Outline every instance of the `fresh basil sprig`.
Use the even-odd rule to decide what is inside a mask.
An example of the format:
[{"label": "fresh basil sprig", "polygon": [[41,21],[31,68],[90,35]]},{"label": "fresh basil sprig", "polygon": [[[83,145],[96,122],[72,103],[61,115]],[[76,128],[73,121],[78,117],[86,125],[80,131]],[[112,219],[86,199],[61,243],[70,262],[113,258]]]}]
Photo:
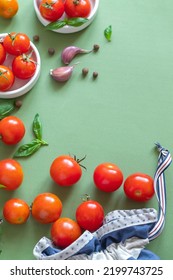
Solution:
[{"label": "fresh basil sprig", "polygon": [[110,24],[104,31],[104,35],[108,42],[109,41],[110,42],[111,41],[112,31],[112,27]]},{"label": "fresh basil sprig", "polygon": [[76,27],[80,26],[87,22],[89,20],[86,18],[78,17],[75,17],[71,18],[66,18],[62,20],[58,20],[50,23],[46,26],[46,29],[51,30],[55,30],[63,27],[67,25],[71,26]]},{"label": "fresh basil sprig", "polygon": [[15,108],[14,102],[9,101],[5,101],[1,103],[0,106],[0,119],[2,119],[10,114]]},{"label": "fresh basil sprig", "polygon": [[32,128],[35,138],[29,143],[23,145],[18,148],[13,157],[15,158],[18,157],[27,157],[33,154],[37,151],[38,151],[41,146],[48,145],[48,143],[42,139],[42,124],[39,117],[39,114],[36,114],[34,119],[33,122]]},{"label": "fresh basil sprig", "polygon": [[36,138],[37,139],[42,140],[42,125],[40,121],[39,115],[37,114],[36,113],[33,123],[33,132]]}]

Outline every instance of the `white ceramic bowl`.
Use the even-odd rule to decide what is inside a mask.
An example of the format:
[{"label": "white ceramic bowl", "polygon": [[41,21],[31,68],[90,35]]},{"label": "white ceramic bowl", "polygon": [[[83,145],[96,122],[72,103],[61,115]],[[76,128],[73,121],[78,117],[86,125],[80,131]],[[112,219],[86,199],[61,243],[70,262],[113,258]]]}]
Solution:
[{"label": "white ceramic bowl", "polygon": [[[41,61],[39,53],[37,49],[33,43],[31,42],[29,43],[31,44],[29,52],[33,51],[32,56],[37,65],[35,74],[29,79],[22,80],[22,79],[15,78],[15,81],[12,87],[7,91],[0,91],[0,98],[6,99],[15,98],[21,96],[25,94],[32,89],[32,88],[36,83],[40,75],[41,65]],[[3,64],[11,68],[11,65],[13,58],[14,60],[14,56],[7,54],[7,56],[5,61]],[[4,33],[2,34],[0,34],[0,39],[3,38],[8,34]]]},{"label": "white ceramic bowl", "polygon": [[[92,9],[90,15],[87,17],[88,21],[82,25],[77,27],[69,26],[67,25],[63,27],[56,30],[51,30],[58,33],[74,33],[80,31],[84,29],[91,24],[95,17],[97,13],[99,5],[99,0],[90,0],[91,2]],[[46,26],[51,22],[47,20],[42,17],[39,10],[39,5],[41,1],[42,0],[33,0],[34,6],[35,11],[38,18],[43,25]],[[62,20],[65,16],[65,12],[64,15],[58,20]]]}]

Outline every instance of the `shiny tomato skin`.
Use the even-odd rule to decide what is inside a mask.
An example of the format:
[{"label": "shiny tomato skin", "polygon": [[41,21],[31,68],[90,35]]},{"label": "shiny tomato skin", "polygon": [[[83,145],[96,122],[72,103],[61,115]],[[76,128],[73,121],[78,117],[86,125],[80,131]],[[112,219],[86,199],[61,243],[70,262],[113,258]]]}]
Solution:
[{"label": "shiny tomato skin", "polygon": [[43,0],[40,2],[39,9],[41,14],[44,19],[51,21],[55,21],[57,20],[63,15],[64,11],[64,4],[63,0],[59,0],[55,1],[55,3],[51,0]]},{"label": "shiny tomato skin", "polygon": [[82,202],[77,208],[76,211],[76,220],[79,225],[82,229],[87,230],[92,232],[98,229],[102,225],[104,217],[104,210],[100,203],[96,202],[98,201],[91,200],[90,200]]},{"label": "shiny tomato skin", "polygon": [[51,238],[54,244],[58,247],[63,249],[70,245],[77,239],[81,236],[82,232],[81,228],[80,227],[77,222],[69,218],[63,217],[61,218],[60,218],[56,221],[53,224],[51,228]]},{"label": "shiny tomato skin", "polygon": [[14,145],[20,142],[23,138],[25,134],[25,126],[22,120],[15,116],[7,116],[0,121],[0,133],[1,141],[8,145]]},{"label": "shiny tomato skin", "polygon": [[55,158],[51,165],[50,170],[50,175],[54,182],[59,185],[65,187],[71,186],[78,182],[81,177],[82,173],[81,167],[80,166],[75,159],[74,159],[70,156],[66,155],[62,155],[56,158]]},{"label": "shiny tomato skin", "polygon": [[7,201],[6,202],[3,207],[3,215],[5,220],[11,224],[21,224],[25,223],[28,219],[30,215],[30,208],[28,204],[23,200],[18,198],[13,198]]},{"label": "shiny tomato skin", "polygon": [[0,160],[0,185],[4,186],[5,187],[4,190],[8,190],[11,191],[15,190],[20,187],[23,181],[24,174],[23,171],[22,166],[16,160],[12,159],[8,158],[10,159],[6,159]]},{"label": "shiny tomato skin", "polygon": [[12,69],[13,73],[17,78],[22,79],[28,79],[32,77],[35,73],[36,69],[36,63],[32,57],[29,58],[29,57],[23,54],[22,55],[15,57],[12,63]]},{"label": "shiny tomato skin", "polygon": [[15,78],[13,73],[9,67],[2,65],[0,65],[0,91],[6,91],[10,89],[14,83]]},{"label": "shiny tomato skin", "polygon": [[58,196],[52,193],[42,193],[38,195],[37,195],[34,200],[32,204],[31,211],[33,218],[39,222],[39,223],[46,224],[54,222],[60,217],[62,210],[62,203]]},{"label": "shiny tomato skin", "polygon": [[144,202],[145,202],[151,199],[153,196],[155,192],[154,189],[154,182],[152,177],[146,174],[142,173],[136,173],[129,175],[124,182],[124,191],[127,197],[135,201]]},{"label": "shiny tomato skin", "polygon": [[12,32],[10,33],[4,37],[3,44],[5,49],[9,54],[17,56],[22,54],[28,52],[30,48],[30,40],[28,36],[24,33],[20,33]]},{"label": "shiny tomato skin", "polygon": [[113,192],[117,190],[121,185],[123,181],[123,174],[119,167],[113,163],[105,162],[106,163],[102,163],[97,166],[94,171],[93,178],[95,185],[98,189],[103,191],[106,192]]},{"label": "shiny tomato skin", "polygon": [[65,13],[71,18],[74,17],[85,17],[89,16],[89,15],[91,11],[91,5],[90,0],[66,0],[64,5],[65,9]]},{"label": "shiny tomato skin", "polygon": [[18,2],[17,0],[0,0],[0,16],[2,16],[4,18],[9,19],[15,16],[18,11],[19,7]]},{"label": "shiny tomato skin", "polygon": [[4,63],[6,56],[6,52],[4,47],[2,43],[0,43],[0,65]]}]

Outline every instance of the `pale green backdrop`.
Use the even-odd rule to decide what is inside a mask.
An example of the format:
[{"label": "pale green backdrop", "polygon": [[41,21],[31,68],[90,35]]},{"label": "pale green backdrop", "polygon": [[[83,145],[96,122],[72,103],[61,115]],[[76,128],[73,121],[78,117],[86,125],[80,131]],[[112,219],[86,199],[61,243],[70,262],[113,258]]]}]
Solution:
[{"label": "pale green backdrop", "polygon": [[[155,198],[146,204],[140,204],[126,199],[122,187],[116,193],[108,194],[100,192],[94,187],[92,179],[93,171],[97,164],[106,161],[114,162],[122,169],[125,179],[129,174],[139,171],[153,176],[156,168],[158,155],[154,148],[154,144],[157,140],[173,154],[173,0],[100,0],[100,6],[97,16],[92,24],[86,29],[78,33],[70,34],[60,34],[50,31],[46,31],[36,17],[32,0],[19,0],[19,13],[11,20],[0,19],[0,33],[15,31],[27,33],[31,40],[35,34],[40,35],[40,40],[36,45],[40,53],[42,62],[41,75],[35,87],[22,98],[23,106],[15,114],[24,121],[27,131],[22,143],[29,142],[32,138],[31,125],[35,114],[39,113],[43,126],[43,137],[49,143],[48,147],[41,148],[36,154],[29,158],[19,160],[23,168],[25,176],[22,186],[14,192],[6,192],[0,189],[0,207],[1,211],[5,201],[12,197],[21,197],[30,204],[37,194],[47,191],[57,194],[63,200],[63,211],[62,216],[75,217],[75,209],[81,201],[81,196],[86,193],[103,205],[106,213],[115,209],[127,209],[145,207],[157,207],[157,202]],[[3,223],[3,232],[0,245],[2,250],[0,259],[34,259],[32,252],[34,245],[43,236],[50,236],[50,225],[40,225],[31,218],[26,224],[18,226]],[[49,173],[50,164],[56,156],[69,153],[74,154],[80,157],[87,155],[85,162],[87,168],[78,184],[70,188],[62,188],[55,185],[50,178]],[[147,248],[159,255],[161,259],[173,259],[172,231],[173,227],[173,166],[166,171],[167,194],[168,198],[166,224],[163,232],[160,237],[150,243]],[[60,55],[63,48],[70,45],[75,45],[90,50],[95,43],[100,44],[99,52],[76,57],[73,62],[80,62],[75,68],[72,78],[65,84],[59,84],[51,79],[48,69],[57,67],[61,65]],[[7,147],[0,142],[0,159],[12,156],[17,147]],[[104,29],[112,24],[112,41],[108,43],[103,34]],[[80,75],[83,67],[89,67],[89,74],[85,79]],[[48,47],[54,47],[56,51],[54,56],[48,56]],[[92,79],[93,70],[99,73],[97,80]]]}]

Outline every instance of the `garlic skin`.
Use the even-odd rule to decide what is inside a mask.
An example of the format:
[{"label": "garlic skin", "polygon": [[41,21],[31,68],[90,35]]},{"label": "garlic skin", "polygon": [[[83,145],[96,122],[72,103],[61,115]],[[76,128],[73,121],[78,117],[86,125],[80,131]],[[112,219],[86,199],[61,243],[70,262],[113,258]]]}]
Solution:
[{"label": "garlic skin", "polygon": [[75,65],[71,66],[65,66],[53,69],[50,69],[50,74],[54,80],[55,79],[57,81],[61,82],[65,82],[70,79],[71,75],[72,75],[73,71]]},{"label": "garlic skin", "polygon": [[69,46],[65,48],[64,48],[61,54],[61,59],[63,63],[67,65],[68,64],[71,62],[74,57],[78,54],[84,54],[92,52],[92,50],[88,50],[82,49],[78,47],[74,46]]}]

